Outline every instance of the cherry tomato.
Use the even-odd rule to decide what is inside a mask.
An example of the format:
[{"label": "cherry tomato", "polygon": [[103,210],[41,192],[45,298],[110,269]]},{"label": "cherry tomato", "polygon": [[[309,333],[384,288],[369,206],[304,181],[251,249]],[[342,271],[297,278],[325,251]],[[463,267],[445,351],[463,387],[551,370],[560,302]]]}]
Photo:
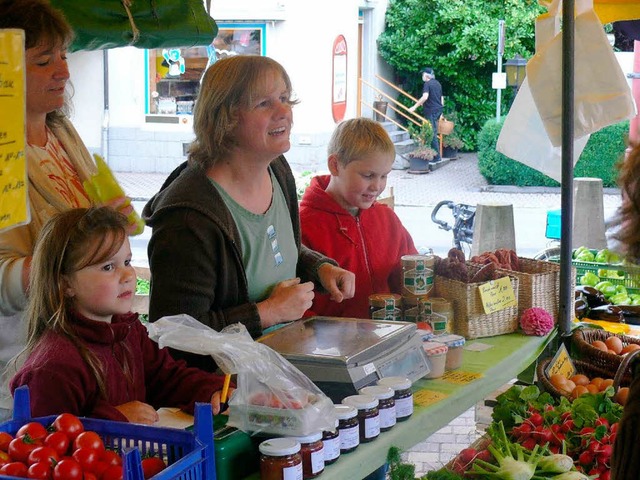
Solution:
[{"label": "cherry tomato", "polygon": [[8,453],[3,451],[0,451],[0,467],[12,461]]},{"label": "cherry tomato", "polygon": [[53,470],[53,480],[82,480],[83,474],[81,466],[75,460],[66,458],[57,463]]},{"label": "cherry tomato", "polygon": [[0,451],[7,452],[8,450],[8,446],[10,442],[14,437],[8,433],[6,432],[0,432]]},{"label": "cherry tomato", "polygon": [[75,450],[72,455],[73,459],[78,462],[84,471],[94,472],[96,465],[99,461],[102,453],[98,450],[89,448],[82,447]]},{"label": "cherry tomato", "polygon": [[98,480],[98,477],[94,474],[90,472],[86,472],[86,471],[82,474],[84,475],[83,480]]},{"label": "cherry tomato", "polygon": [[148,457],[141,460],[142,467],[144,476],[145,479],[149,479],[160,472],[164,470],[167,466],[163,460],[158,457]]},{"label": "cherry tomato", "polygon": [[27,463],[28,459],[30,453],[41,445],[40,443],[36,443],[27,435],[21,437],[17,437],[12,440],[9,445],[8,452],[9,456],[15,461]]},{"label": "cherry tomato", "polygon": [[20,427],[15,436],[18,437],[26,435],[29,435],[30,438],[34,440],[43,440],[48,434],[47,430],[41,423],[37,422],[29,422]]},{"label": "cherry tomato", "polygon": [[122,457],[114,450],[107,449],[102,453],[101,460],[103,461],[108,465],[122,465]]},{"label": "cherry tomato", "polygon": [[28,470],[27,465],[21,462],[14,461],[6,464],[0,468],[0,474],[4,475],[17,477],[26,478]]},{"label": "cherry tomato", "polygon": [[105,449],[104,444],[100,436],[96,432],[90,431],[84,431],[78,435],[75,439],[73,443],[73,449],[74,451],[80,448],[87,448],[102,451]]},{"label": "cherry tomato", "polygon": [[107,468],[102,475],[101,480],[123,480],[123,466],[116,466],[112,465]]},{"label": "cherry tomato", "polygon": [[96,477],[101,479],[103,474],[106,469],[110,467],[110,465],[105,462],[101,460],[97,462],[96,462],[91,473],[93,473]]},{"label": "cherry tomato", "polygon": [[33,479],[44,480],[52,480],[52,467],[50,463],[44,462],[38,462],[31,465],[28,469],[27,474],[27,478]]},{"label": "cherry tomato", "polygon": [[60,458],[57,452],[53,448],[46,446],[40,446],[35,449],[31,451],[28,457],[28,465],[41,462],[45,462],[52,466],[59,461]]},{"label": "cherry tomato", "polygon": [[46,437],[44,441],[44,445],[53,448],[57,452],[59,456],[65,456],[69,449],[70,442],[69,438],[66,433],[60,431],[56,431],[51,433]]},{"label": "cherry tomato", "polygon": [[80,433],[84,431],[84,427],[82,423],[78,417],[72,414],[64,413],[57,416],[53,423],[54,430],[66,433],[70,441],[73,441]]}]

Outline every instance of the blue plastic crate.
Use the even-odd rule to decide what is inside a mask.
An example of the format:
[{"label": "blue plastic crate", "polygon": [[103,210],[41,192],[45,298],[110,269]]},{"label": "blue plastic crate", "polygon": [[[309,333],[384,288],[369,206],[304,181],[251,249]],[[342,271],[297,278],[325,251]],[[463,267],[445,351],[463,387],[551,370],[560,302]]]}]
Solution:
[{"label": "blue plastic crate", "polygon": [[545,237],[549,239],[561,239],[561,209],[556,210],[550,210],[547,212],[546,225]]},{"label": "blue plastic crate", "polygon": [[[195,410],[195,416],[193,432],[171,428],[144,426],[127,423],[81,417],[85,430],[94,431],[100,435],[106,447],[120,451],[123,457],[124,480],[144,480],[140,456],[159,455],[169,464],[166,469],[151,478],[155,480],[215,480],[216,476],[213,437],[213,418],[210,403],[197,403]],[[15,390],[14,397],[14,408],[13,419],[0,424],[0,430],[14,435],[23,424],[30,421],[36,421],[46,426],[51,426],[57,415],[32,418],[30,412],[30,403],[28,387],[24,386]],[[14,477],[0,475],[0,479],[12,480]]]}]

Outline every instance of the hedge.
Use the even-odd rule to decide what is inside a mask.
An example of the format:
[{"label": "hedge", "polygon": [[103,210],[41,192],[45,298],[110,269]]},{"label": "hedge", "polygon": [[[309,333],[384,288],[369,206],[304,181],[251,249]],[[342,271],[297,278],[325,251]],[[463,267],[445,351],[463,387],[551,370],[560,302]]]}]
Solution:
[{"label": "hedge", "polygon": [[[556,187],[561,186],[558,182],[540,172],[510,158],[496,151],[496,144],[504,121],[504,117],[498,121],[491,119],[485,123],[478,135],[478,165],[480,172],[490,185],[539,186],[547,186]],[[574,169],[574,177],[583,177],[602,178],[604,187],[617,187],[617,163],[623,158],[626,147],[630,122],[626,121],[606,127],[596,133],[592,134]]]}]

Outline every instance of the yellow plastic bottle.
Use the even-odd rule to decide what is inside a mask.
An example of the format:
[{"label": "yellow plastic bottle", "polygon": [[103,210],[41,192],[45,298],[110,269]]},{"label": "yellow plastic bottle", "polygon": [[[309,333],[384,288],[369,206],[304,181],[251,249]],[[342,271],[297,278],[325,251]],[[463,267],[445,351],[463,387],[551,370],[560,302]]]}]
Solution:
[{"label": "yellow plastic bottle", "polygon": [[[82,183],[90,198],[95,202],[103,204],[119,197],[124,197],[125,193],[117,182],[112,172],[104,160],[100,155],[93,154],[97,167],[97,173],[93,175],[87,180]],[[134,209],[128,216],[129,224],[134,224],[138,227],[131,235],[133,236],[141,234],[144,230],[145,224],[138,214]],[[130,204],[130,200],[127,199],[125,206]]]}]

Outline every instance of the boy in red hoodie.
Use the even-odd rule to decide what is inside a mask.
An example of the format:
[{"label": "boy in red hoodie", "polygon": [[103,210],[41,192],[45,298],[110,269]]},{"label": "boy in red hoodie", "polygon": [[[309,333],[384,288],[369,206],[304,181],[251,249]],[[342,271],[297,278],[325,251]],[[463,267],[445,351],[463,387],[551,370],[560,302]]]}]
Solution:
[{"label": "boy in red hoodie", "polygon": [[340,123],[332,135],[328,147],[328,167],[330,175],[315,176],[303,196],[300,207],[302,243],[311,248],[332,258],[345,269],[356,274],[356,288],[354,298],[338,303],[330,301],[328,295],[316,293],[311,310],[307,314],[315,315],[369,318],[369,295],[376,293],[400,293],[402,284],[402,269],[400,259],[403,255],[418,253],[410,235],[392,209],[375,201],[383,191],[395,157],[394,146],[388,134],[380,123],[364,118],[355,118]]}]

